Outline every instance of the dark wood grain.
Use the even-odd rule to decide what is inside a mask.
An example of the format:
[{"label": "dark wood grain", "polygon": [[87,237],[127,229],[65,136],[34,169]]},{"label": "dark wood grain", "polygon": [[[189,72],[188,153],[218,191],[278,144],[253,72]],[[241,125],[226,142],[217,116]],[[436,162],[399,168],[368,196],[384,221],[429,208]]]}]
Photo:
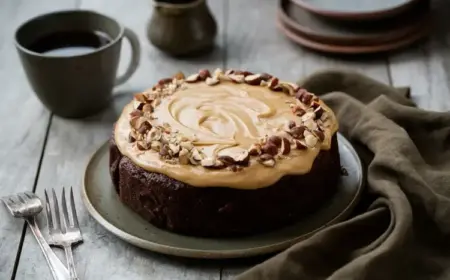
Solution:
[{"label": "dark wood grain", "polygon": [[[16,192],[33,190],[36,176],[49,120],[49,113],[41,104],[31,89],[27,81],[14,46],[14,34],[16,27],[24,21],[43,12],[63,8],[74,7],[74,1],[68,0],[47,0],[39,1],[39,5],[31,5],[30,1],[3,0],[0,5],[0,83],[1,87],[0,118],[0,130],[2,134],[0,138],[0,196],[8,195]],[[15,219],[1,205],[0,212],[0,279],[11,279],[23,230],[23,220]],[[42,254],[36,250],[35,255]],[[30,241],[36,244],[35,240]],[[43,269],[48,269],[43,265]]]}]

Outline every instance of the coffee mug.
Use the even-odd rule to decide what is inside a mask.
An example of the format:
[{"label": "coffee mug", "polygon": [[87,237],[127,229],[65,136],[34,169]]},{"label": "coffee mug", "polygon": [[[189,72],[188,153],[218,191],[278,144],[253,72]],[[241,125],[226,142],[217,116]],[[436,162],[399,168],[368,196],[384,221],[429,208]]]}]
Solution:
[{"label": "coffee mug", "polygon": [[[92,11],[82,10],[71,10],[67,11],[60,11],[42,15],[31,19],[19,26],[15,34],[15,45],[28,80],[40,100],[50,111],[59,116],[67,118],[78,118],[90,116],[104,109],[110,102],[114,87],[127,81],[137,69],[140,59],[140,46],[138,37],[134,32],[120,24],[115,20],[109,17]],[[125,36],[129,40],[132,51],[131,60],[127,69],[123,75],[116,77],[120,58],[122,40]]]}]

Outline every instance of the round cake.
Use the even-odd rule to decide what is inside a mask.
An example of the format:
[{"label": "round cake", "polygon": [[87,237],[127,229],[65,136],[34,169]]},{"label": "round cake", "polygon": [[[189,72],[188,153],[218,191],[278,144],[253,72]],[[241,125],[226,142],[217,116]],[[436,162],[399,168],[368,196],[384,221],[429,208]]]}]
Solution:
[{"label": "round cake", "polygon": [[110,172],[114,186],[122,202],[154,226],[173,232],[186,235],[208,237],[234,237],[261,233],[287,226],[299,221],[325,204],[336,189],[340,174],[340,164],[337,137],[338,123],[332,110],[317,96],[293,83],[286,82],[266,73],[256,74],[245,71],[217,69],[212,73],[205,69],[188,76],[178,73],[173,77],[161,80],[152,88],[136,95],[124,108],[114,127],[110,143]]}]

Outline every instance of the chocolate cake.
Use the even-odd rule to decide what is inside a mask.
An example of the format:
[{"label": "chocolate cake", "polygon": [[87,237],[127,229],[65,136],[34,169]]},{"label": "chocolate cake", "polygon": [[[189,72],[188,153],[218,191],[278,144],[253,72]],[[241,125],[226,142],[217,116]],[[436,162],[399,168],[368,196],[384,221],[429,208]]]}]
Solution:
[{"label": "chocolate cake", "polygon": [[122,202],[150,223],[160,228],[186,235],[209,237],[234,237],[262,233],[298,222],[312,212],[323,206],[335,191],[340,174],[340,165],[337,135],[338,123],[331,109],[317,96],[292,83],[282,81],[268,74],[255,74],[245,71],[217,69],[212,75],[207,69],[186,77],[180,72],[173,77],[161,80],[152,88],[145,92],[136,94],[133,99],[124,109],[114,127],[110,143],[110,174],[116,190]]}]

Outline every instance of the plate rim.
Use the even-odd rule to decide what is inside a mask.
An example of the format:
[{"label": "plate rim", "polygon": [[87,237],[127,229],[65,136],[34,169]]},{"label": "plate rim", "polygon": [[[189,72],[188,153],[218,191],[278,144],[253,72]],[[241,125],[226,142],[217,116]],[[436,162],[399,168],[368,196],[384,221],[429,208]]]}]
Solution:
[{"label": "plate rim", "polygon": [[[423,23],[429,20],[431,12],[427,11],[421,15],[419,20],[415,23],[402,28],[399,28],[385,32],[381,35],[363,35],[363,34],[348,36],[343,36],[321,33],[305,25],[300,24],[287,13],[286,2],[295,5],[294,1],[288,0],[280,0],[277,9],[277,19],[289,28],[308,37],[325,44],[330,44],[330,41],[336,41],[332,44],[343,45],[361,46],[377,44],[384,44],[394,40],[401,40],[402,38],[415,32],[421,27]],[[299,9],[305,9],[307,13],[309,11],[303,7],[298,5]]]},{"label": "plate rim", "polygon": [[359,202],[364,188],[363,175],[363,168],[361,160],[353,146],[343,135],[338,132],[339,140],[344,142],[350,149],[361,171],[359,175],[360,181],[357,190],[349,204],[339,213],[333,218],[319,227],[309,232],[291,239],[268,245],[243,249],[221,250],[189,249],[160,244],[153,241],[146,240],[126,232],[115,226],[100,214],[91,202],[87,193],[86,180],[87,180],[88,168],[100,151],[108,148],[109,140],[102,144],[92,153],[88,159],[84,169],[82,181],[81,194],[82,200],[89,214],[96,222],[118,238],[126,242],[143,249],[155,252],[173,256],[203,259],[224,259],[243,258],[272,253],[287,249],[298,242],[306,239],[321,230],[337,223],[347,218]]},{"label": "plate rim", "polygon": [[377,45],[340,45],[332,44],[316,41],[298,33],[287,26],[277,18],[277,27],[282,31],[283,35],[296,44],[297,44],[306,48],[324,53],[341,54],[350,55],[371,54],[392,51],[400,49],[411,45],[426,37],[429,33],[432,24],[426,20],[422,27],[417,30],[417,33],[412,33],[396,40],[387,42]]},{"label": "plate rim", "polygon": [[319,8],[315,6],[310,4],[303,0],[290,0],[295,4],[307,10],[312,13],[323,16],[343,20],[372,20],[385,18],[396,15],[408,9],[412,5],[421,0],[409,0],[402,4],[383,9],[371,11],[357,12],[346,11],[341,11]]}]

